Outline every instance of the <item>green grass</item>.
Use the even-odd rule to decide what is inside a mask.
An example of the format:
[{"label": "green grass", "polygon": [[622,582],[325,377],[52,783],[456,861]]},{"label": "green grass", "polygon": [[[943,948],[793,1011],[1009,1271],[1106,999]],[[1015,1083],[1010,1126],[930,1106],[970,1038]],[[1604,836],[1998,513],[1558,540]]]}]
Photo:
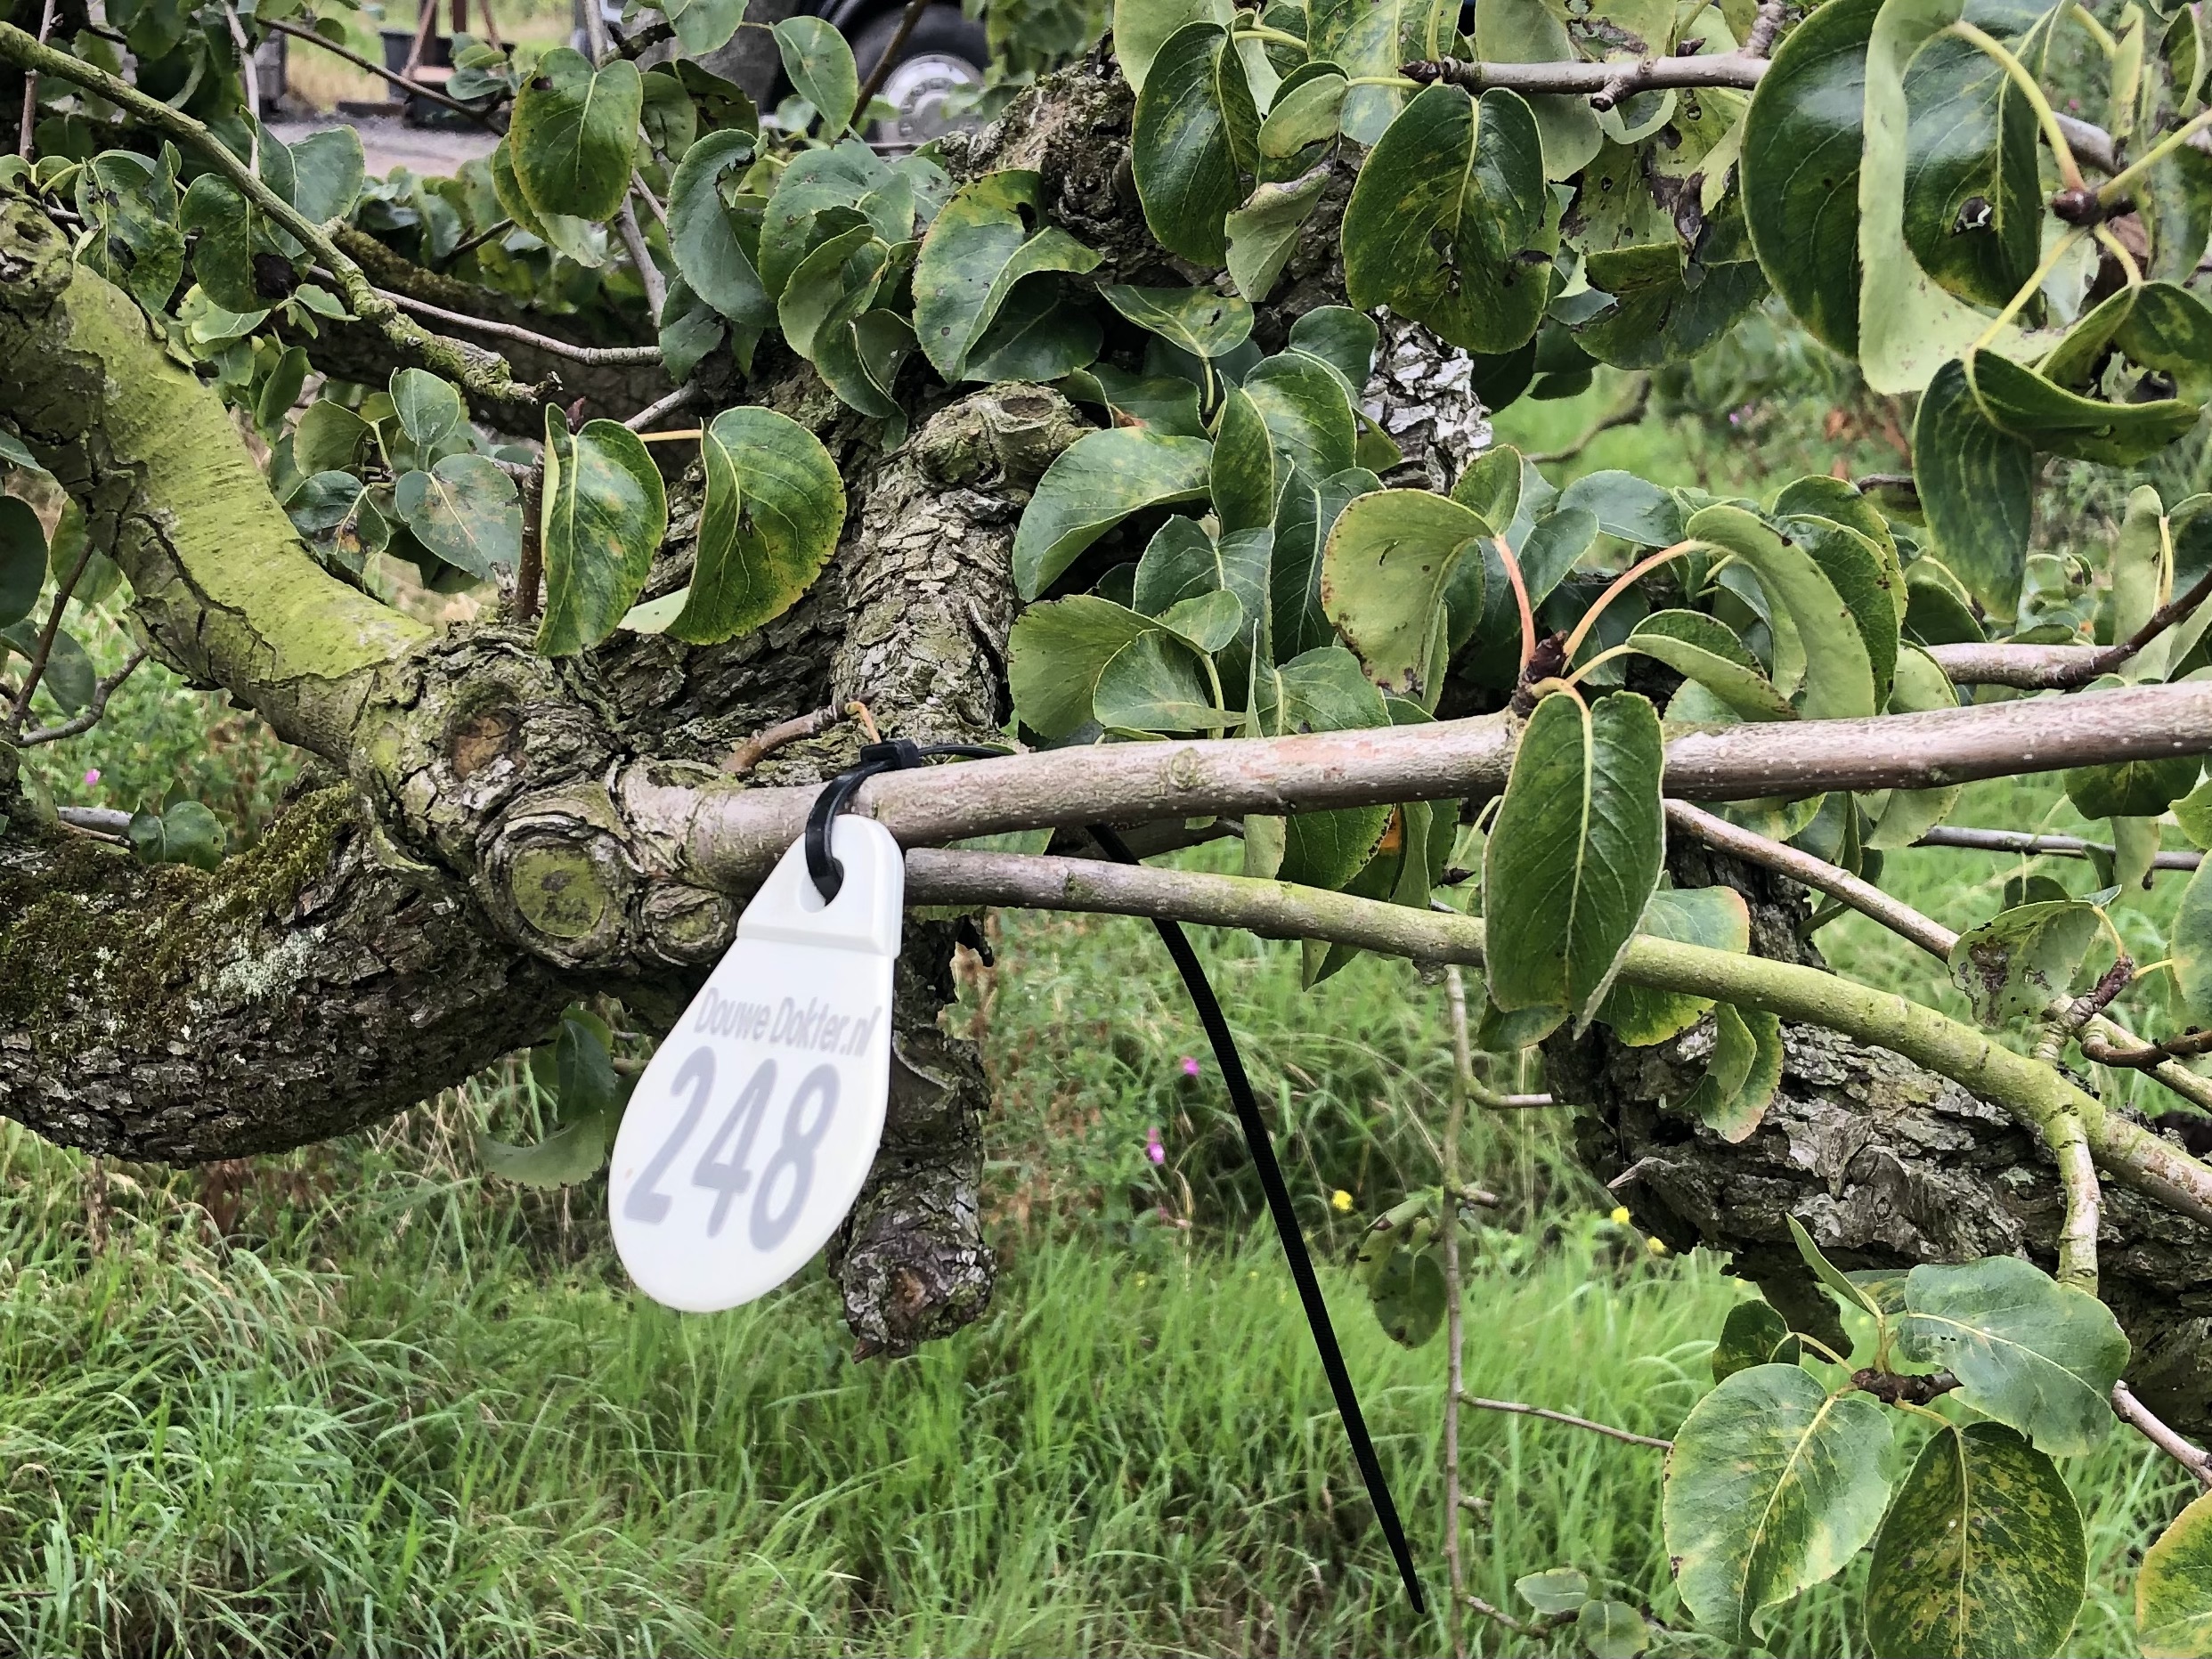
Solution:
[{"label": "green grass", "polygon": [[[1131,923],[1009,917],[987,1038],[1017,1120],[993,1126],[1001,1291],[981,1323],[903,1363],[852,1365],[829,1287],[816,1275],[748,1310],[683,1319],[640,1301],[618,1282],[590,1190],[573,1201],[484,1183],[469,1170],[468,1132],[484,1118],[514,1130],[527,1090],[468,1091],[372,1136],[267,1166],[234,1248],[213,1246],[186,1175],[116,1182],[114,1245],[96,1259],[85,1245],[84,1161],[6,1130],[0,1152],[0,1650],[45,1653],[1436,1653],[1444,1639],[1403,1606],[1273,1243],[1158,1218],[1138,1127],[1053,1169],[1056,1202],[1014,1212],[1049,1153],[1026,1101],[1137,1095],[1195,1040],[1146,931]],[[1476,1126],[1476,1178],[1519,1195],[1476,1249],[1468,1297],[1468,1387],[1666,1435],[1706,1385],[1704,1347],[1741,1289],[1708,1258],[1660,1259],[1606,1218],[1529,1113]],[[1566,1427],[1477,1411],[1468,1422],[1464,1478],[1492,1509],[1468,1530],[1472,1589],[1503,1605],[1520,1574],[1571,1564],[1679,1623],[1657,1525],[1659,1456]],[[1289,947],[1208,940],[1250,1046],[1347,1097],[1374,1084],[1402,1115],[1441,1121],[1429,1088],[1443,997],[1403,965],[1365,963],[1302,1002]],[[1336,1320],[1434,1592],[1439,1586],[1441,1343],[1410,1354],[1386,1341],[1354,1287],[1330,1271]],[[2129,1556],[2178,1505],[2177,1483],[2135,1441],[2118,1439],[2071,1471],[2091,1518],[2098,1590],[2070,1652],[2127,1654]],[[1856,1654],[1850,1581],[1809,1594],[1784,1618],[1777,1653]],[[1095,1031],[1069,1012],[1109,984],[1122,988],[1126,1078],[1099,1075]],[[1484,1630],[1484,1653],[1571,1652]],[[1167,1125],[1167,1175],[1206,1138]],[[1684,1636],[1670,1652],[1723,1651]]]},{"label": "green grass", "polygon": [[[980,1324],[903,1362],[856,1365],[819,1270],[752,1309],[681,1319],[629,1293],[607,1250],[596,1185],[562,1200],[483,1182],[468,1149],[477,1126],[526,1138],[535,1110],[526,1083],[488,1078],[372,1135],[261,1166],[232,1245],[213,1241],[192,1175],[117,1171],[111,1248],[88,1248],[86,1162],[0,1126],[0,1653],[1424,1654],[1448,1650],[1443,1627],[1405,1608],[1337,1422],[1197,1025],[1149,930],[1124,920],[1011,915],[996,922],[1000,967],[968,977],[954,1021],[981,1038],[999,1099],[987,1128],[988,1234],[1004,1258],[998,1298]],[[1655,1257],[1571,1157],[1559,1113],[1482,1116],[1468,1129],[1469,1175],[1504,1199],[1469,1270],[1468,1387],[1666,1435],[1707,1385],[1704,1349],[1741,1288],[1710,1257]],[[1448,1080],[1441,988],[1403,964],[1367,959],[1303,991],[1294,947],[1209,933],[1200,943],[1240,1037],[1317,1253],[1340,1262],[1365,1219],[1433,1175]],[[1491,1508],[1466,1531],[1472,1590],[1508,1607],[1517,1575],[1571,1565],[1679,1625],[1657,1516],[1659,1455],[1559,1426],[1470,1412],[1462,1477]],[[246,837],[264,820],[293,759],[242,717],[210,729],[207,701],[149,667],[94,735],[34,755],[57,800],[133,807],[180,778]],[[1433,1596],[1440,1592],[1442,1344],[1409,1354],[1385,1341],[1357,1290],[1331,1267],[1331,1305]],[[2090,1525],[2093,1593],[2069,1653],[2132,1655],[2132,1562],[2188,1493],[2139,1441],[2121,1436],[2068,1468]],[[1749,406],[1738,428],[1661,418],[1604,437],[1557,476],[1619,464],[1717,488],[1881,459],[1863,436],[1830,443]],[[1923,850],[1891,855],[1884,886],[1958,927],[1989,916],[2016,859]],[[1934,964],[1853,916],[1818,936],[1839,970],[1964,1012]],[[1771,1643],[1778,1655],[1855,1655],[1860,1563],[1785,1612]],[[1974,785],[1955,822],[2088,831],[2046,782]],[[1571,440],[1618,387],[1606,376],[1586,398],[1509,411],[1500,435],[1538,450]],[[1574,1652],[1570,1634],[1533,1642],[1476,1622],[1484,1655]],[[2094,884],[2086,865],[2039,860],[2078,892]],[[2171,876],[2119,925],[2173,905]],[[1662,1653],[1721,1654],[1704,1637],[1673,1635]],[[104,666],[122,647],[94,630]]]}]

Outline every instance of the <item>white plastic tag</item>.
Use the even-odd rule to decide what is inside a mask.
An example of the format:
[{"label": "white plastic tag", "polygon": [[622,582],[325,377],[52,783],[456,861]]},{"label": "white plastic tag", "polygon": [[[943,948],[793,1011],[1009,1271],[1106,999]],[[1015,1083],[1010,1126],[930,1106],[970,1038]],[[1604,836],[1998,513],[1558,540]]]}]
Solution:
[{"label": "white plastic tag", "polygon": [[844,872],[836,899],[825,905],[808,873],[802,840],[788,850],[740,918],[733,945],[639,1078],[614,1141],[608,1194],[614,1244],[630,1277],[652,1298],[682,1311],[712,1312],[752,1301],[796,1274],[825,1244],[858,1199],[881,1141],[889,1090],[893,963],[899,948],[903,902],[903,855],[890,834],[874,820],[842,815],[832,822],[832,848]]}]

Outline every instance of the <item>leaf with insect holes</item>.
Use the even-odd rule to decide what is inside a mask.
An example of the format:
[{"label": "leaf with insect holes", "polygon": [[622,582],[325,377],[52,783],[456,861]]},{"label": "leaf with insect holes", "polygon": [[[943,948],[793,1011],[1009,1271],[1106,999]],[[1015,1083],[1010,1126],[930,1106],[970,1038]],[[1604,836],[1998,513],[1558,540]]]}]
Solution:
[{"label": "leaf with insect holes", "polygon": [[490,1174],[521,1185],[549,1189],[575,1185],[595,1175],[606,1165],[611,1139],[609,1120],[605,1116],[588,1116],[563,1125],[535,1144],[514,1147],[478,1132],[473,1146],[479,1164]]},{"label": "leaf with insect holes", "polygon": [[1343,216],[1342,235],[1346,296],[1361,310],[1386,305],[1468,351],[1496,354],[1517,348],[1533,335],[1546,306],[1557,236],[1534,119],[1525,102],[1509,90],[1485,93],[1478,103],[1460,88],[1439,84],[1420,94],[1380,137],[1360,172]]},{"label": "leaf with insect holes", "polygon": [[1607,989],[1658,880],[1665,842],[1659,783],[1663,756],[1658,716],[1646,698],[1615,692],[1586,709],[1572,693],[1555,693],[1541,701],[1523,731],[1501,806],[1485,847],[1483,890],[1489,939],[1488,980],[1492,1001],[1504,1013],[1541,1007],[1559,1008],[1585,1024]]},{"label": "leaf with insect holes", "polygon": [[1099,264],[1099,256],[1058,227],[1042,223],[1041,181],[1037,172],[1015,169],[990,174],[962,188],[945,203],[924,238],[914,269],[915,328],[923,353],[948,382],[966,378],[969,354],[988,331],[1000,309],[1023,278],[1044,272],[1086,272]]},{"label": "leaf with insect holes", "polygon": [[[1660,889],[1652,894],[1637,925],[1637,932],[1668,940],[1738,953],[1749,951],[1749,911],[1741,895],[1727,886]],[[1712,999],[1651,989],[1615,980],[1596,1015],[1627,1046],[1647,1046],[1664,1042],[1688,1029],[1713,1006]]]},{"label": "leaf with insect holes", "polygon": [[508,137],[510,159],[523,193],[536,212],[602,222],[616,214],[629,191],[642,104],[641,74],[636,63],[619,58],[597,69],[581,52],[561,45],[545,53],[516,97]]},{"label": "leaf with insect holes", "polygon": [[2172,397],[2120,403],[2095,400],[2056,385],[2034,371],[1993,352],[1968,351],[1963,361],[1964,372],[1983,416],[1996,428],[2030,444],[2037,451],[2113,466],[2132,466],[2151,457],[2194,427],[2201,411],[2200,403]]},{"label": "leaf with insect holes", "polygon": [[1370,1295],[1378,1324],[1393,1341],[1407,1348],[1419,1348],[1435,1337],[1443,1322],[1448,1297],[1441,1268],[1433,1255],[1400,1249],[1391,1254],[1370,1285]]},{"label": "leaf with insect holes", "polygon": [[1639,1659],[1651,1645],[1651,1626],[1644,1614],[1634,1606],[1614,1598],[1592,1598],[1581,1607],[1574,1619],[1576,1633],[1591,1659]]},{"label": "leaf with insect holes", "polygon": [[1116,59],[1133,94],[1142,94],[1152,64],[1169,38],[1189,23],[1208,22],[1226,28],[1235,18],[1231,0],[1115,0],[1111,28]]},{"label": "leaf with insect holes", "polygon": [[[1093,715],[1107,731],[1158,733],[1218,732],[1237,722],[1238,716],[1217,709],[1209,695],[1201,655],[1165,624],[1138,636],[1110,658],[1100,673],[1093,695]],[[1232,630],[1241,615],[1233,595],[1224,592],[1207,597],[1226,603],[1226,619]]]},{"label": "leaf with insect holes", "polygon": [[1344,508],[1330,533],[1322,558],[1320,600],[1322,612],[1383,690],[1419,700],[1428,687],[1434,642],[1445,592],[1467,557],[1481,557],[1478,544],[1493,533],[1477,514],[1449,499],[1425,491],[1387,490],[1357,498]]},{"label": "leaf with insect holes", "polygon": [[1255,314],[1249,303],[1237,297],[1219,295],[1209,289],[1187,287],[1159,289],[1107,283],[1099,288],[1100,296],[1131,321],[1195,357],[1212,359],[1227,355],[1249,338]]},{"label": "leaf with insect holes", "polygon": [[1260,183],[1243,204],[1224,216],[1225,262],[1237,291],[1248,300],[1261,301],[1274,289],[1296,248],[1300,230],[1319,204],[1333,169],[1326,161],[1293,180]]},{"label": "leaf with insect holes", "polygon": [[617,627],[641,590],[667,528],[666,496],[661,477],[638,435],[613,421],[596,419],[571,435],[559,409],[547,409],[541,535],[546,581],[545,607],[536,638],[536,649],[545,655],[570,655],[598,643]]},{"label": "leaf with insect holes", "polygon": [[1960,1379],[1960,1402],[2024,1434],[2039,1450],[2059,1456],[2087,1453],[2102,1444],[2114,1420],[2109,1395],[2127,1362],[2131,1346],[2110,1310],[2092,1294],[2056,1281],[2025,1259],[1995,1256],[1964,1265],[1917,1265],[1905,1278],[1905,1312],[1899,1323],[1899,1351],[1908,1362],[1948,1370]]},{"label": "leaf with insect holes", "polygon": [[499,566],[512,571],[519,563],[522,537],[522,508],[515,484],[489,456],[464,453],[444,457],[427,471],[417,470],[403,475],[394,488],[395,513],[430,552],[479,580],[490,580]]},{"label": "leaf with insect holes", "polygon": [[143,864],[182,864],[211,872],[220,866],[227,850],[227,833],[214,813],[199,801],[176,801],[158,814],[143,809],[131,816],[125,836],[134,856]]},{"label": "leaf with insect holes", "polygon": [[2019,906],[1960,935],[1949,956],[1953,980],[1968,995],[1977,1019],[1994,1029],[2015,1019],[2039,1019],[2053,1000],[2068,995],[2086,955],[2102,930],[2098,907],[2078,900],[2041,902]]},{"label": "leaf with insect holes", "polygon": [[1884,1410],[1864,1392],[1832,1393],[1798,1364],[1766,1363],[1736,1371],[1698,1402],[1678,1432],[1668,1457],[1662,1499],[1664,1540],[1682,1601],[1703,1629],[1725,1643],[1764,1646],[1764,1615],[1843,1568],[1879,1526],[1890,1485],[1883,1469],[1893,1435]]},{"label": "leaf with insect holes", "polygon": [[[2000,157],[1993,169],[1972,124],[1994,100],[2018,101],[1994,64],[1968,68],[1951,53],[1968,44],[1949,33],[1968,0],[1892,0],[1880,8],[1866,35],[1858,231],[1860,271],[1856,354],[1872,388],[1885,395],[1923,390],[1940,368],[1980,343],[2010,354],[2028,355],[2055,341],[2055,335],[2027,334],[2012,321],[1996,326],[1984,308],[1946,286],[1915,256],[1915,242],[1962,249],[1955,258],[1937,257],[1946,279],[1964,288],[1997,281],[2025,248],[2032,255],[2040,246],[2035,150],[1999,142]],[[1960,144],[1967,169],[2004,177],[2009,205],[1984,198],[1979,207],[1964,199],[1947,223],[1940,207],[1961,174],[1941,160],[1944,145]],[[1975,7],[1990,32],[2026,50],[2025,30],[2045,26],[2031,13]],[[1997,126],[1984,119],[1980,131],[1996,138]]]},{"label": "leaf with insect holes", "polygon": [[2144,1553],[2135,1586],[2135,1617],[2139,1646],[2144,1659],[2212,1659],[2212,1493],[2204,1493],[2189,1504]]},{"label": "leaf with insect holes", "polygon": [[1088,433],[1055,458],[1038,482],[1016,533],[1011,560],[1018,591],[1024,601],[1036,598],[1094,541],[1132,513],[1143,508],[1198,499],[1206,493],[1212,446],[1203,440],[1163,436],[1139,427]]},{"label": "leaf with insect holes", "polygon": [[674,31],[682,56],[695,59],[718,51],[730,41],[743,23],[747,7],[746,0],[658,0],[658,4]]},{"label": "leaf with insect holes", "polygon": [[1889,589],[1889,575],[1875,544],[1858,531],[1828,518],[1812,514],[1777,514],[1772,522],[1785,541],[1809,554],[1844,605],[1866,649],[1878,706],[1889,697],[1900,642],[1900,627]]},{"label": "leaf with insect holes", "polygon": [[2061,1651],[2086,1597],[2087,1562],[2082,1517],[2073,1493],[2053,1460],[2011,1429],[1992,1422],[1939,1427],[1897,1489],[1874,1543],[1864,1604],[1868,1647],[1876,1654],[2054,1654]]},{"label": "leaf with insect holes", "polygon": [[1587,1575],[1575,1568],[1560,1567],[1525,1575],[1515,1581],[1515,1591],[1539,1616],[1552,1617],[1574,1614],[1590,1598],[1590,1586]]},{"label": "leaf with insect holes", "polygon": [[398,422],[419,452],[426,454],[463,429],[467,415],[459,392],[442,378],[414,367],[394,371],[388,390]]}]

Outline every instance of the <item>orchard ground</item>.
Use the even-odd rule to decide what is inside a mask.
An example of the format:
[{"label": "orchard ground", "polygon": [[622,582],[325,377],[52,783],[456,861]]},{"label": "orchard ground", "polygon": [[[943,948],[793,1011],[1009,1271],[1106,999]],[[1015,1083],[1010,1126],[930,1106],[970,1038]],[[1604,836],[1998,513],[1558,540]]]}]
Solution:
[{"label": "orchard ground", "polygon": [[[1436,1653],[1443,1627],[1410,1614],[1380,1542],[1221,1098],[1194,1020],[1148,928],[1131,922],[1008,914],[997,919],[998,967],[966,977],[956,1017],[980,1039],[1003,1103],[988,1133],[1000,1289],[985,1321],[906,1362],[858,1365],[818,1272],[751,1309],[681,1319],[630,1293],[607,1248],[597,1181],[564,1198],[488,1183],[475,1168],[472,1137],[528,1138],[537,1102],[518,1067],[478,1079],[368,1136],[216,1175],[90,1164],[7,1128],[0,1143],[0,1649],[43,1653]],[[1571,1410],[1645,1434],[1668,1435],[1711,1380],[1705,1353],[1728,1305],[1750,1294],[1710,1259],[1655,1254],[1567,1154],[1565,1112],[1521,1111],[1475,1123],[1468,1167],[1500,1200],[1469,1269],[1467,1363],[1470,1392]],[[1401,964],[1362,961],[1308,993],[1294,947],[1216,936],[1200,941],[1266,1101],[1318,1254],[1343,1261],[1360,1225],[1433,1171],[1449,1078],[1443,989]],[[1660,1454],[1541,1421],[1475,1411],[1464,1426],[1471,1589],[1509,1608],[1517,1576],[1565,1565],[1680,1624],[1658,1527]],[[129,806],[181,774],[244,835],[265,819],[296,761],[242,720],[215,720],[206,702],[150,669],[132,680],[94,736],[37,755],[58,800]],[[1387,1341],[1354,1287],[1330,1273],[1337,1323],[1434,1593],[1440,1593],[1442,1340],[1410,1354]],[[2068,1652],[2131,1655],[2133,1556],[2188,1496],[2174,1465],[2121,1435],[2067,1468],[2089,1526],[2093,1590]],[[1705,424],[1652,418],[1598,438],[1572,463],[1756,485],[1757,469],[1875,469],[1879,427],[1794,422],[1737,438],[1723,417]],[[1896,855],[1883,884],[1957,925],[1990,915],[2019,860],[1931,850]],[[1852,916],[1818,935],[1834,964],[1870,982],[1933,995],[1934,967]],[[1860,1654],[1848,1579],[1812,1591],[1781,1616],[1778,1655]],[[1956,822],[2080,829],[2055,787],[1994,783],[1970,790]],[[1610,376],[1582,398],[1517,409],[1502,434],[1535,450],[1563,446],[1628,390]],[[1570,1631],[1534,1642],[1476,1621],[1470,1636],[1485,1655],[1577,1651]],[[1658,1653],[1726,1653],[1702,1636],[1669,1635]],[[203,1200],[227,1212],[232,1241],[216,1242]],[[2085,890],[2086,866],[2036,865]]]}]

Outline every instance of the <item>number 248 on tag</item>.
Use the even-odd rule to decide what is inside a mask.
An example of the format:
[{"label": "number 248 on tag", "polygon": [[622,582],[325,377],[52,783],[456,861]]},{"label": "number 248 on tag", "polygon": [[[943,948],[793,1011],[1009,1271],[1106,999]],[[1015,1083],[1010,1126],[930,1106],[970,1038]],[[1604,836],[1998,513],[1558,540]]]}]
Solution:
[{"label": "number 248 on tag", "polygon": [[832,825],[832,849],[844,873],[835,899],[825,902],[808,874],[801,842],[791,846],[740,919],[733,945],[656,1053],[634,1090],[612,1151],[609,1195],[614,1241],[632,1280],[653,1298],[684,1311],[710,1312],[749,1302],[791,1278],[825,1245],[857,1200],[880,1143],[888,1095],[892,983],[903,901],[903,858],[892,836],[873,820],[841,816]]}]

